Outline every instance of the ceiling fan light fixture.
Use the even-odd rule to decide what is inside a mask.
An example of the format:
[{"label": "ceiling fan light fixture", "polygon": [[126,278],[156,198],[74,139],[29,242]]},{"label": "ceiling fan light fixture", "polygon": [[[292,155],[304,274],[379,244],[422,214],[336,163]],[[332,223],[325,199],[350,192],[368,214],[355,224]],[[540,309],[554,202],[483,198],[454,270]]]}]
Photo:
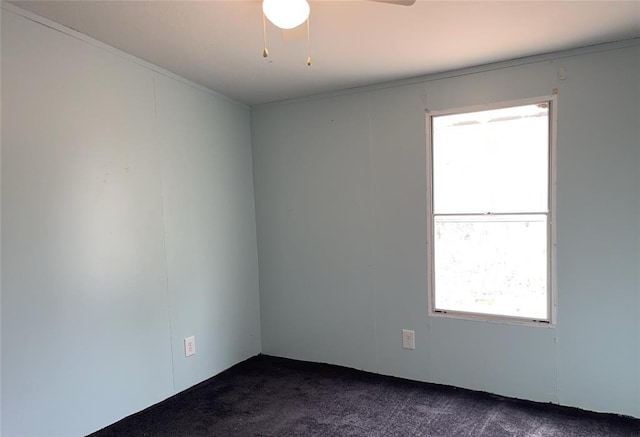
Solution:
[{"label": "ceiling fan light fixture", "polygon": [[309,3],[305,0],[263,0],[263,13],[274,25],[282,29],[292,29],[302,24],[308,19],[310,11]]}]

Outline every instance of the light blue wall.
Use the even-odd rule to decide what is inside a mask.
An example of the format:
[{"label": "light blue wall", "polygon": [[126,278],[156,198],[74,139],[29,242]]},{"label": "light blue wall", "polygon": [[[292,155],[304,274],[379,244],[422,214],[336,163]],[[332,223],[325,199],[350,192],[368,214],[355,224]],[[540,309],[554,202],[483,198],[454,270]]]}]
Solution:
[{"label": "light blue wall", "polygon": [[[2,63],[1,49],[2,21],[2,9],[0,6],[0,103],[1,101]],[[2,312],[2,289],[1,285],[2,281],[1,254],[2,252],[0,243],[0,317]],[[1,397],[2,389],[2,378],[0,377],[0,436],[2,433],[2,395]],[[2,354],[1,342],[2,334],[2,324],[0,319],[0,376],[2,371],[2,362],[1,358]],[[1,192],[1,179],[2,181],[1,172],[1,139],[0,142],[0,194]],[[0,230],[1,228],[2,215],[1,212],[2,208],[1,207],[2,203],[0,200]],[[1,112],[1,103],[0,106],[0,120],[2,119]],[[0,139],[1,137],[1,122],[0,124]],[[1,242],[1,235],[0,240]]]},{"label": "light blue wall", "polygon": [[[258,278],[249,109],[222,97],[148,68],[145,64],[86,39],[79,39],[22,17],[12,9],[2,11],[2,307],[2,436],[62,436],[87,434],[153,404],[260,352]],[[195,334],[197,355],[184,358],[182,338]]]},{"label": "light blue wall", "polygon": [[[334,363],[381,373],[487,391],[522,398],[640,416],[640,285],[638,275],[640,244],[640,138],[638,127],[640,96],[640,45],[634,42],[520,61],[426,78],[409,83],[374,87],[368,90],[257,107],[251,112],[260,274],[262,345],[264,353],[313,361]],[[548,95],[558,88],[557,327],[550,328],[427,317],[427,250],[425,109],[438,110]],[[401,328],[416,330],[416,351],[401,349]],[[566,69],[567,80],[558,80],[559,68]]]},{"label": "light blue wall", "polygon": [[[260,335],[257,255],[249,112],[246,108],[217,99],[185,85],[164,77],[156,77],[158,140],[161,150],[162,185],[172,341],[175,372],[175,390],[180,391],[229,367],[241,359],[255,355],[261,351]],[[193,333],[196,337],[197,360],[185,359],[182,340]]]}]

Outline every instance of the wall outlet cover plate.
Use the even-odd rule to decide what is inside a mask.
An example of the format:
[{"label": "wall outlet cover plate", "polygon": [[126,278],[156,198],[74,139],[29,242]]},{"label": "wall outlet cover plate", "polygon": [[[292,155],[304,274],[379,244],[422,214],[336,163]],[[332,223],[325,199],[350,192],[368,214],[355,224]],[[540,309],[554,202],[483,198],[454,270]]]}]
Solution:
[{"label": "wall outlet cover plate", "polygon": [[402,331],[403,337],[403,348],[415,350],[415,332],[416,331],[403,329]]},{"label": "wall outlet cover plate", "polygon": [[196,351],[195,350],[195,336],[191,336],[184,339],[185,358],[194,355]]}]

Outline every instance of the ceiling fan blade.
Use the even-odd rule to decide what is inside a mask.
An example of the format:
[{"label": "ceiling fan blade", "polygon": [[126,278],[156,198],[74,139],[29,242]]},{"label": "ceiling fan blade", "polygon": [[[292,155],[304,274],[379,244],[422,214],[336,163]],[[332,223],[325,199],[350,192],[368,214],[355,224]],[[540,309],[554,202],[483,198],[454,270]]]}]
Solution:
[{"label": "ceiling fan blade", "polygon": [[416,1],[417,0],[369,0],[367,1],[371,1],[396,5],[405,6],[409,6],[413,5]]}]

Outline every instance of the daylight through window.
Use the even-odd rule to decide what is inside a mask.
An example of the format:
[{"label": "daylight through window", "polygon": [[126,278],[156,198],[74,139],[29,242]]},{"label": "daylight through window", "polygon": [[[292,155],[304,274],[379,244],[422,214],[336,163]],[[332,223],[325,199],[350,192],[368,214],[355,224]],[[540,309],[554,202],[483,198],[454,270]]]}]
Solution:
[{"label": "daylight through window", "polygon": [[430,135],[430,255],[431,312],[515,318],[551,322],[551,238],[552,136],[550,130],[553,98],[520,105],[472,112],[429,113],[427,117]]}]

